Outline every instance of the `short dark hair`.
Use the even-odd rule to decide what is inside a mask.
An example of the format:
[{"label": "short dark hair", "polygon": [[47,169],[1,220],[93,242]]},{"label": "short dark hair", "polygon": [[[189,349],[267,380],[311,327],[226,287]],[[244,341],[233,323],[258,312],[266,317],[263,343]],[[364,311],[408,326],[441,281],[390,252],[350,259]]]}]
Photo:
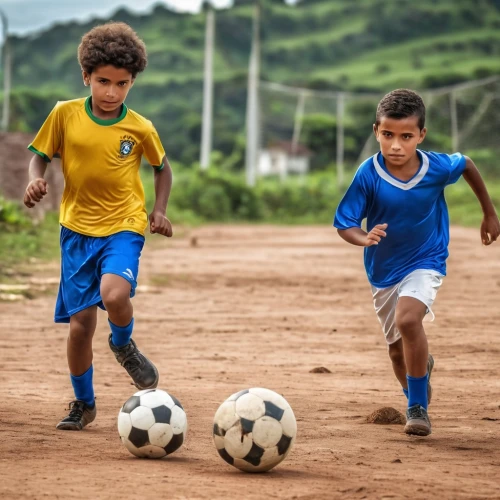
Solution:
[{"label": "short dark hair", "polygon": [[396,119],[401,119],[413,116],[418,117],[418,125],[421,131],[425,125],[425,118],[426,110],[425,105],[421,97],[414,91],[407,89],[397,89],[387,94],[382,98],[377,107],[375,125],[378,127],[382,118],[385,117]]},{"label": "short dark hair", "polygon": [[102,65],[110,65],[128,70],[134,78],[147,67],[147,55],[146,48],[144,43],[130,26],[124,23],[118,22],[111,22],[95,27],[84,35],[78,49],[78,60],[82,70],[90,74],[98,67]]}]

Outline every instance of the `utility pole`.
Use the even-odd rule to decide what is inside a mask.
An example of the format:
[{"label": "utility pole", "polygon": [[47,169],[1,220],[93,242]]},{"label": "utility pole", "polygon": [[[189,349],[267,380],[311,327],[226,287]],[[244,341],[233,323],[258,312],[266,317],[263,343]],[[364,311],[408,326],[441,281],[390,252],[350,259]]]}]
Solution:
[{"label": "utility pole", "polygon": [[456,91],[451,91],[450,96],[450,104],[451,126],[452,152],[458,151],[459,147],[459,136],[458,125],[457,108],[457,104]]},{"label": "utility pole", "polygon": [[340,193],[342,191],[344,184],[344,125],[345,103],[345,93],[339,92],[337,99],[337,142],[336,157],[337,179],[337,185]]},{"label": "utility pole", "polygon": [[210,162],[210,157],[212,148],[213,120],[213,59],[215,32],[215,13],[211,3],[207,5],[206,14],[205,54],[204,63],[204,82],[203,103],[202,130],[200,160],[201,169],[208,169]]},{"label": "utility pole", "polygon": [[0,10],[0,15],[3,31],[3,45],[2,49],[3,55],[4,90],[3,111],[2,115],[1,130],[7,133],[9,124],[10,104],[11,73],[11,54],[8,35],[8,19],[4,12]]},{"label": "utility pole", "polygon": [[256,0],[254,10],[252,34],[252,46],[249,67],[247,97],[246,122],[246,177],[247,185],[251,186],[255,186],[259,146],[259,106],[258,91],[260,68],[260,0]]}]

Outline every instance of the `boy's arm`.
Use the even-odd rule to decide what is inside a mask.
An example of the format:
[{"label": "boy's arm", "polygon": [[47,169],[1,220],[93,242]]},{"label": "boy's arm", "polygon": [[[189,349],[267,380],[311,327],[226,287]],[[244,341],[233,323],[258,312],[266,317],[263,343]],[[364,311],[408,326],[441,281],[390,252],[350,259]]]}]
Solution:
[{"label": "boy's arm", "polygon": [[337,229],[338,233],[342,239],[353,245],[367,247],[377,245],[386,234],[385,230],[389,226],[386,224],[378,224],[372,228],[372,230],[368,233],[359,227],[352,227],[348,229]]},{"label": "boy's arm", "polygon": [[477,168],[474,163],[469,157],[466,157],[466,166],[462,175],[473,191],[480,202],[484,215],[481,227],[481,238],[484,245],[489,245],[496,240],[500,235],[500,222],[493,204],[489,195],[485,184]]},{"label": "boy's arm", "polygon": [[170,165],[166,156],[165,155],[163,162],[163,168],[160,170],[155,170],[154,178],[155,190],[155,204],[152,212],[149,217],[150,223],[150,232],[164,235],[168,237],[171,237],[173,233],[171,224],[166,215],[166,211],[171,190],[172,184],[172,170]]},{"label": "boy's arm", "polygon": [[44,177],[47,165],[47,164],[40,155],[34,154],[30,162],[29,169],[29,183],[25,191],[23,203],[29,208],[33,208],[35,206],[35,202],[40,202],[47,193],[48,184]]}]

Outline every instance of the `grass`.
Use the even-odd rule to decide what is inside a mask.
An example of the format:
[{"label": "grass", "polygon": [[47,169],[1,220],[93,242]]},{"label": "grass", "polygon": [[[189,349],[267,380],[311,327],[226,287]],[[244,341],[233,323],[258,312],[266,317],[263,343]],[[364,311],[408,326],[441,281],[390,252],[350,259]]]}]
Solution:
[{"label": "grass", "polygon": [[[489,29],[479,29],[431,37],[427,37],[424,43],[421,39],[410,41],[393,46],[367,52],[336,67],[319,68],[311,73],[311,77],[330,79],[334,80],[343,75],[347,75],[352,82],[367,81],[375,79],[377,86],[390,86],[391,82],[403,79],[414,82],[421,80],[428,74],[457,72],[466,76],[471,75],[476,68],[484,67],[500,71],[500,64],[496,58],[488,54],[482,54],[469,49],[452,49],[452,45],[459,42],[465,44],[474,41],[482,41],[499,38],[497,31]],[[383,63],[388,67],[388,71],[383,74],[377,73],[377,68]],[[436,44],[446,44],[450,49],[443,51],[435,51]],[[420,64],[419,69],[414,67],[415,56],[419,58]]]},{"label": "grass", "polygon": [[[475,226],[479,229],[482,219],[482,212],[478,201],[471,189],[462,178],[459,182],[446,188],[445,193],[450,215],[450,223],[465,226]],[[500,185],[496,182],[486,180],[486,184],[491,198],[498,211],[500,212]]]},{"label": "grass", "polygon": [[59,231],[58,214],[54,213],[49,213],[45,218],[43,222],[38,225],[24,225],[17,227],[6,226],[1,228],[0,233],[0,280],[8,279],[11,267],[18,268],[25,264],[30,264],[35,258],[39,261],[50,261],[59,258]]},{"label": "grass", "polygon": [[362,32],[366,24],[366,19],[359,17],[358,18],[350,19],[348,23],[343,22],[336,30],[315,32],[302,35],[297,35],[293,37],[270,40],[266,45],[266,55],[274,51],[284,49],[288,50],[297,49],[301,50],[313,44],[317,44],[330,43],[338,41],[345,37],[346,35],[355,34]]}]

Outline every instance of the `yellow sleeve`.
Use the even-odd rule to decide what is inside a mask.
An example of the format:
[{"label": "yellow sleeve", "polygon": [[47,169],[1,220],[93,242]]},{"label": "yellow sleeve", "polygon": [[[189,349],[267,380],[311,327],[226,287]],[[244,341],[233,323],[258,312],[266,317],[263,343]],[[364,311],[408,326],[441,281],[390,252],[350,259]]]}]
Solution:
[{"label": "yellow sleeve", "polygon": [[46,162],[50,162],[56,153],[58,153],[63,141],[63,119],[61,109],[59,103],[58,102],[50,113],[31,144],[27,148],[42,157]]},{"label": "yellow sleeve", "polygon": [[143,154],[146,159],[150,165],[154,167],[157,171],[161,171],[163,168],[163,161],[165,156],[165,152],[160,139],[156,130],[153,126],[152,129],[148,136],[145,138],[142,144],[143,150]]}]

